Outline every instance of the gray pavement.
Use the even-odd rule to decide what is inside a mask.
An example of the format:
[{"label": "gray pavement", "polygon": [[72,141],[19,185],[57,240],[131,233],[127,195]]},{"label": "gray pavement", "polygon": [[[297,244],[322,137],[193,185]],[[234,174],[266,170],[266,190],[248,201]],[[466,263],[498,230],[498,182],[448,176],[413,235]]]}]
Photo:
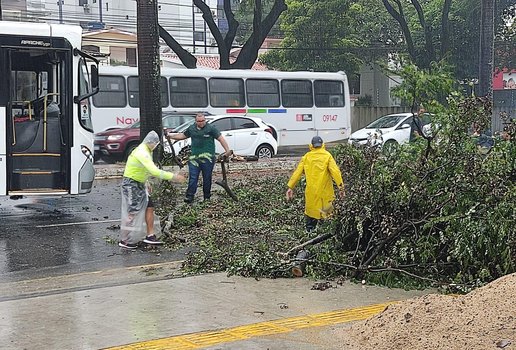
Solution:
[{"label": "gray pavement", "polygon": [[[347,323],[319,322],[289,329],[284,324],[291,324],[294,317],[306,317],[323,313],[404,299],[429,292],[413,292],[347,283],[323,291],[310,289],[315,282],[307,279],[273,279],[256,280],[251,278],[229,277],[221,273],[180,278],[179,262],[148,266],[123,268],[0,284],[0,291],[4,298],[0,303],[0,336],[2,349],[99,349],[127,345],[120,348],[132,349],[341,349],[334,335],[346,329]],[[202,332],[218,330],[208,342]],[[271,324],[272,320],[291,320],[280,326]],[[235,336],[237,326],[248,326],[240,330],[240,336]],[[260,324],[261,332],[248,325]],[[219,332],[225,329],[234,329],[228,333]],[[318,315],[311,319],[323,319]]]}]

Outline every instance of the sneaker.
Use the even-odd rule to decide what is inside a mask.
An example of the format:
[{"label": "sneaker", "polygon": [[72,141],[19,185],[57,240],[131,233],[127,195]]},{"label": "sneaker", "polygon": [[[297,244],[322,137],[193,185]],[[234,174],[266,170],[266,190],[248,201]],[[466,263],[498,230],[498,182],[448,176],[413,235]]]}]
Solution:
[{"label": "sneaker", "polygon": [[164,243],[160,241],[159,241],[155,235],[154,234],[152,235],[146,236],[144,240],[143,241],[144,243],[152,245],[161,245]]},{"label": "sneaker", "polygon": [[130,243],[123,242],[125,241],[121,241],[118,243],[119,247],[120,247],[128,249],[136,249],[138,245]]},{"label": "sneaker", "polygon": [[186,197],[184,200],[185,203],[189,204],[193,203],[194,199],[189,197]]}]

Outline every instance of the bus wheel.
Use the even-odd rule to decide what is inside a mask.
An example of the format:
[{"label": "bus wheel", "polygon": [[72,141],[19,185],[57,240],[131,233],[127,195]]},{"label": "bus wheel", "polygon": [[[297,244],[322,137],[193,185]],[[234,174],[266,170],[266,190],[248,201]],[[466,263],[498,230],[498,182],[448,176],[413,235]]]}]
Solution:
[{"label": "bus wheel", "polygon": [[273,148],[270,145],[262,144],[257,149],[255,153],[256,157],[257,155],[259,159],[264,158],[272,158],[272,157],[274,154]]}]

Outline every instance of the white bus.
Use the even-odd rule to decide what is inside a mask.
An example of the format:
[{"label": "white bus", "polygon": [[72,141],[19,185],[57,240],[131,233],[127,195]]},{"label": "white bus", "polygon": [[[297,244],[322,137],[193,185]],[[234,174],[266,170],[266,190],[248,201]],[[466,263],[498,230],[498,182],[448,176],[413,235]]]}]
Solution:
[{"label": "white bus", "polygon": [[0,21],[0,139],[0,195],[8,195],[15,198],[25,195],[59,195],[87,193],[91,191],[94,176],[93,159],[93,131],[91,119],[90,97],[98,91],[98,61],[80,51],[82,35],[82,29],[76,26]]},{"label": "white bus", "polygon": [[[232,114],[247,115],[259,117],[273,127],[275,136],[280,146],[307,145],[313,136],[320,135],[326,143],[347,139],[350,134],[350,103],[348,83],[345,73],[256,71],[248,70],[221,70],[161,68],[161,102],[163,111],[204,111],[214,114]],[[138,71],[137,67],[113,66],[100,66],[99,71],[99,93],[93,97],[93,125],[96,132],[111,128],[131,125],[139,119],[139,86]]]}]

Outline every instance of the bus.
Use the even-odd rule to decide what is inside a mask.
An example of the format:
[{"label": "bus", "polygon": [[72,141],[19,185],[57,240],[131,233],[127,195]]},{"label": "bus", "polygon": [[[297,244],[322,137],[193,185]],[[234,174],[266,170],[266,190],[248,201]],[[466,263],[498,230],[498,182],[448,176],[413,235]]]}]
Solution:
[{"label": "bus", "polygon": [[83,194],[91,191],[94,178],[93,157],[93,132],[90,99],[98,90],[98,60],[80,51],[82,35],[82,29],[76,26],[41,23],[32,23],[0,21],[0,116],[0,195],[7,195],[13,198],[19,198],[25,195],[52,195]]},{"label": "bus", "polygon": [[[344,72],[288,72],[270,71],[161,68],[161,104],[164,111],[188,112],[201,111],[217,115],[246,115],[258,117],[271,126],[280,147],[287,146],[307,145],[313,136],[318,135],[326,142],[340,141],[348,138],[351,130],[350,117],[350,101],[347,77]],[[93,97],[93,125],[96,133],[110,128],[129,126],[139,120],[139,83],[137,67],[115,66],[99,66],[99,93]]]}]

